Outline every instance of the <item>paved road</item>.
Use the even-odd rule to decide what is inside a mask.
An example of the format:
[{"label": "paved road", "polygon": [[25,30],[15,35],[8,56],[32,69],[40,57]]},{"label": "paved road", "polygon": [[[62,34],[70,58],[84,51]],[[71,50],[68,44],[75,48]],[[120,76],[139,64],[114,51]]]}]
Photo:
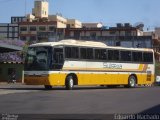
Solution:
[{"label": "paved road", "polygon": [[29,113],[36,114],[91,114],[102,114],[125,113],[160,113],[160,87],[141,87],[132,89],[122,88],[114,88],[92,87],[78,87],[74,90],[68,91],[63,88],[54,88],[50,91],[44,90],[43,86],[29,86],[17,84],[11,84],[9,85],[0,85],[0,113],[21,113],[21,114],[25,113],[31,114]]}]

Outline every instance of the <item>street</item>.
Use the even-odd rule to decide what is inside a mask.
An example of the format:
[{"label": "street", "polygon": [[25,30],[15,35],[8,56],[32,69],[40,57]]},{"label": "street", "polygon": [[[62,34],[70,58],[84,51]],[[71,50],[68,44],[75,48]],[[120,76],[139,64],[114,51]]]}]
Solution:
[{"label": "street", "polygon": [[29,86],[18,84],[8,84],[4,85],[0,85],[0,113],[7,113],[30,114],[84,114],[103,114],[126,113],[130,113],[134,114],[139,113],[160,113],[160,87],[140,87],[132,89],[126,88],[118,88],[96,87],[77,87],[73,90],[69,91],[64,88],[60,87],[54,87],[53,90],[48,91],[43,88],[43,86]]}]

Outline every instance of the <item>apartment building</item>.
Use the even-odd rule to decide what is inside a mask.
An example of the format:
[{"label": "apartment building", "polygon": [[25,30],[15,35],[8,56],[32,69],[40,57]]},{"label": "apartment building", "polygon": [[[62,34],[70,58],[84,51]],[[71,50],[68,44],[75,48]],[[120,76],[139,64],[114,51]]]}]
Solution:
[{"label": "apartment building", "polygon": [[104,41],[107,45],[114,46],[134,47],[152,48],[152,36],[143,36],[143,31],[136,27],[133,27],[129,24],[127,23],[123,25],[117,24],[117,26],[116,27],[112,27],[108,28],[108,29],[104,27],[98,28],[85,28],[87,27],[79,28],[67,28],[65,33],[65,37],[68,38],[78,39],[85,40],[89,40]]},{"label": "apartment building", "polygon": [[50,41],[59,40],[65,38],[63,37],[64,35],[64,30],[63,28],[59,28],[59,26],[58,22],[54,21],[48,21],[46,22],[23,22],[19,23],[19,32],[20,30],[19,36],[21,40],[28,41],[36,42],[45,41]]},{"label": "apartment building", "polygon": [[[157,51],[160,56],[160,27],[156,27],[158,28],[155,28],[155,31],[153,35],[151,36],[155,36],[154,37],[155,41],[154,39],[154,44],[156,51],[156,53]],[[160,61],[160,60],[159,59],[159,61]]]},{"label": "apartment building", "polygon": [[109,30],[111,35],[114,36],[143,36],[143,30],[142,30],[139,28],[135,26],[133,26],[129,23],[123,23],[125,24],[119,23],[118,22],[116,27],[110,27]]},{"label": "apartment building", "polygon": [[19,25],[18,24],[6,23],[0,23],[0,38],[6,39],[4,38],[9,39],[18,39],[19,37],[19,28],[18,30]]},{"label": "apartment building", "polygon": [[67,28],[82,28],[82,24],[79,20],[73,19],[67,19]]},{"label": "apartment building", "polygon": [[48,0],[35,0],[34,4],[34,8],[32,10],[32,14],[28,14],[26,17],[26,20],[19,22],[19,37],[20,39],[25,41],[29,41],[32,43],[43,41],[54,41],[59,40],[64,38],[64,28],[66,28],[67,24],[67,19],[59,15],[49,15],[49,5],[47,1]]},{"label": "apartment building", "polygon": [[159,32],[160,28],[158,31],[158,28],[155,28],[155,32],[154,30],[152,31],[146,31],[143,33],[145,37],[146,36],[152,36],[152,40],[153,48],[155,52],[155,56],[156,60],[160,61],[160,30]]}]

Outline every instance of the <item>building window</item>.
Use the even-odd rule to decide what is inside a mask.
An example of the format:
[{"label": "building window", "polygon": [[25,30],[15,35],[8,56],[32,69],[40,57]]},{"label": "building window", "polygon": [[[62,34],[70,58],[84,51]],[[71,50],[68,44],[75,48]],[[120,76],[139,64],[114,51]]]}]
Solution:
[{"label": "building window", "polygon": [[14,22],[18,21],[16,20],[18,19],[14,18]]},{"label": "building window", "polygon": [[110,35],[115,35],[117,33],[114,31],[110,31]]},{"label": "building window", "polygon": [[22,41],[26,41],[26,37],[25,36],[21,36],[20,38]]},{"label": "building window", "polygon": [[49,29],[49,31],[54,31],[55,29],[55,27],[54,26],[50,26]]},{"label": "building window", "polygon": [[71,27],[70,24],[67,24],[67,28],[70,28]]},{"label": "building window", "polygon": [[37,39],[36,38],[35,36],[31,36],[30,39],[31,40],[33,41]]},{"label": "building window", "polygon": [[91,39],[95,39],[96,37],[96,32],[92,32],[90,33]]},{"label": "building window", "polygon": [[20,31],[27,31],[27,27],[20,27]]},{"label": "building window", "polygon": [[18,22],[21,22],[21,18],[18,18]]},{"label": "building window", "polygon": [[125,31],[125,36],[131,36],[131,31]]},{"label": "building window", "polygon": [[46,31],[46,27],[44,26],[40,26],[39,29],[39,31]]},{"label": "building window", "polygon": [[30,31],[36,31],[36,27],[35,26],[31,26],[33,27],[30,27]]},{"label": "building window", "polygon": [[117,41],[116,44],[116,46],[121,46],[121,42],[119,41]]}]

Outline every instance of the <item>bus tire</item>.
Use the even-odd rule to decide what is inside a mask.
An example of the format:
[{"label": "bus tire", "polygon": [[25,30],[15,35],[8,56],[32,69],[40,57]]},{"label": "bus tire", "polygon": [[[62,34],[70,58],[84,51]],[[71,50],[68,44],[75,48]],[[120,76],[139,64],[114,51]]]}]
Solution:
[{"label": "bus tire", "polygon": [[72,90],[74,86],[74,81],[73,76],[69,75],[68,77],[67,75],[66,82],[66,89],[68,90]]},{"label": "bus tire", "polygon": [[132,75],[130,77],[129,75],[128,84],[128,88],[135,88],[136,86],[136,77]]},{"label": "bus tire", "polygon": [[51,90],[52,88],[52,86],[50,85],[44,85],[45,89],[47,90]]}]

